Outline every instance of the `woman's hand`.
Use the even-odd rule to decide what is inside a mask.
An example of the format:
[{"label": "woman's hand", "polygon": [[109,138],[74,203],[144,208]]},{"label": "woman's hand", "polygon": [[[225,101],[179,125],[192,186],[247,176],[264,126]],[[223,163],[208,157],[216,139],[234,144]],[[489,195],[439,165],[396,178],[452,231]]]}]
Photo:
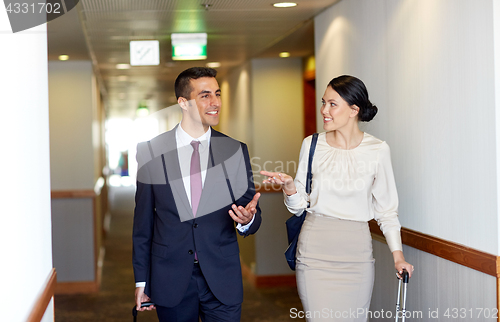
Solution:
[{"label": "woman's hand", "polygon": [[395,261],[395,267],[397,271],[396,275],[397,275],[400,280],[402,275],[404,268],[408,272],[410,279],[414,271],[414,266],[405,261],[402,251],[393,251],[394,263]]},{"label": "woman's hand", "polygon": [[281,185],[284,192],[288,195],[292,195],[296,193],[297,191],[292,177],[286,174],[278,172],[272,172],[262,171],[259,173],[267,177],[267,179],[263,180],[263,183],[268,183]]}]

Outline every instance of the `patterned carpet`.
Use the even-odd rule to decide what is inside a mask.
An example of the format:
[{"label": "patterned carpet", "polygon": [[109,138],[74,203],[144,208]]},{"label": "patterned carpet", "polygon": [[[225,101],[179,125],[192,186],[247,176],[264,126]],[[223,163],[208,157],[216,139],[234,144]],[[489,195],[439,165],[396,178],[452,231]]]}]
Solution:
[{"label": "patterned carpet", "polygon": [[[132,314],[132,308],[134,304],[134,286],[133,272],[131,264],[131,249],[132,215],[128,211],[114,207],[109,234],[105,241],[106,254],[102,274],[102,280],[100,292],[90,295],[55,295],[55,322],[94,322],[98,321],[113,322],[133,321]],[[260,322],[305,321],[300,319],[290,317],[290,308],[302,308],[296,289],[287,287],[283,288],[257,289],[244,280],[244,298],[241,322]],[[142,322],[157,321],[156,312],[140,312],[137,321]],[[134,209],[129,207],[125,209]]]}]

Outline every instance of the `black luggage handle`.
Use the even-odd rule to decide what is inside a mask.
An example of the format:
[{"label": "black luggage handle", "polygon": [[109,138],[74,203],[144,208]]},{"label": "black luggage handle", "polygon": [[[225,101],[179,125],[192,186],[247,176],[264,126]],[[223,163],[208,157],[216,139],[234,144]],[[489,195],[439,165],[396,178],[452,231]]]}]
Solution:
[{"label": "black luggage handle", "polygon": [[[137,322],[137,316],[138,312],[136,307],[135,304],[132,310],[132,314],[134,318],[134,322]],[[141,303],[141,308],[144,307],[148,307],[152,305],[156,305],[152,302],[145,302]]]},{"label": "black luggage handle", "polygon": [[409,280],[409,273],[405,270],[407,269],[403,269],[402,277],[403,283],[404,283],[408,284]]}]

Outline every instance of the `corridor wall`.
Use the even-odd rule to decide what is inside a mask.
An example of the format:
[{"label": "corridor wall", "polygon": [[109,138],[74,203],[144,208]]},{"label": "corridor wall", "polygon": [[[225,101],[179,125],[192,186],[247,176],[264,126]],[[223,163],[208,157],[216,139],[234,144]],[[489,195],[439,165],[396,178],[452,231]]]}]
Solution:
[{"label": "corridor wall", "polygon": [[248,63],[236,68],[226,75],[220,83],[222,104],[220,124],[217,128],[224,133],[231,133],[231,137],[246,143],[251,150],[254,142],[252,142],[254,130],[252,120],[251,73],[251,64]]},{"label": "corridor wall", "polygon": [[[257,174],[261,170],[284,172],[294,176],[297,169],[300,149],[304,137],[303,116],[303,76],[302,58],[298,57],[289,59],[275,58],[252,59],[252,110],[254,129],[252,152],[254,157],[253,168]],[[262,276],[288,275],[293,273],[288,267],[283,254],[287,246],[286,232],[284,223],[290,214],[283,203],[283,195],[280,191],[262,194],[261,200],[263,211],[263,223],[259,232],[256,236],[256,274]],[[256,182],[261,186],[263,177],[256,174]]]},{"label": "corridor wall", "polygon": [[240,239],[240,252],[244,266],[249,267],[252,281],[258,286],[280,285],[294,283],[294,273],[288,268],[283,253],[287,246],[286,241],[285,221],[290,215],[284,205],[281,191],[266,191],[262,184],[262,176],[258,173],[261,170],[286,172],[294,176],[303,137],[303,109],[302,58],[257,58],[233,70],[221,80],[222,104],[221,122],[217,129],[248,144],[256,187],[262,194],[260,201],[263,219],[261,227],[256,235]]},{"label": "corridor wall", "polygon": [[103,107],[100,103],[96,82],[91,61],[49,61],[50,144],[51,149],[52,215],[54,265],[58,272],[58,283],[56,292],[60,293],[93,292],[99,289],[99,272],[98,259],[103,257],[104,251],[101,247],[102,224],[105,195],[99,195],[105,179],[100,179],[105,160],[103,156],[102,139]]},{"label": "corridor wall", "polygon": [[0,124],[2,184],[0,191],[0,203],[2,207],[0,217],[0,242],[2,246],[0,271],[4,290],[0,296],[0,301],[3,305],[0,321],[23,322],[31,318],[48,322],[54,320],[53,303],[52,297],[55,273],[52,269],[50,190],[48,90],[47,71],[47,38],[46,25],[41,25],[13,35],[5,7],[0,7],[0,39],[1,43],[0,60],[0,90],[2,97]]},{"label": "corridor wall", "polygon": [[[500,35],[497,24],[500,18],[498,4],[491,0],[379,0],[352,0],[339,2],[315,18],[316,79],[318,88],[325,86],[333,77],[344,74],[356,75],[366,83],[373,103],[379,107],[379,112],[373,121],[363,126],[364,130],[388,142],[391,149],[392,159],[400,200],[399,215],[404,227],[498,256],[498,223],[497,134],[500,123],[495,118],[500,93],[495,72],[500,58],[494,49]],[[406,259],[416,266],[416,272],[410,283],[409,308],[421,310],[426,318],[429,310],[456,308],[473,309],[480,308],[497,309],[495,281],[494,277],[405,246]],[[387,247],[374,240],[374,254],[377,260],[377,273],[371,310],[392,309],[395,301],[395,283],[393,263]],[[317,90],[317,98],[321,97],[324,91]],[[483,320],[476,317],[467,320]]]}]

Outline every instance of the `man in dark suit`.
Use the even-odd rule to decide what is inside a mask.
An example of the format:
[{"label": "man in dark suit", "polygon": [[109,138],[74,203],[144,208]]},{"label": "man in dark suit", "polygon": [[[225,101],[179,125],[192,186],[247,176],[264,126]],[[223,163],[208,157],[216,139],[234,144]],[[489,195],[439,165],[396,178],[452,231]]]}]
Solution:
[{"label": "man in dark suit", "polygon": [[141,302],[153,301],[159,317],[160,321],[192,322],[205,321],[240,321],[243,296],[241,270],[236,231],[243,236],[255,233],[260,225],[261,219],[258,201],[260,194],[255,192],[249,156],[246,145],[212,129],[218,123],[221,105],[220,90],[214,69],[197,67],[186,70],[179,75],[175,83],[175,92],[182,111],[182,121],[172,130],[162,134],[147,142],[140,143],[137,148],[138,169],[133,238],[133,263],[136,285],[135,299],[139,311]]}]

